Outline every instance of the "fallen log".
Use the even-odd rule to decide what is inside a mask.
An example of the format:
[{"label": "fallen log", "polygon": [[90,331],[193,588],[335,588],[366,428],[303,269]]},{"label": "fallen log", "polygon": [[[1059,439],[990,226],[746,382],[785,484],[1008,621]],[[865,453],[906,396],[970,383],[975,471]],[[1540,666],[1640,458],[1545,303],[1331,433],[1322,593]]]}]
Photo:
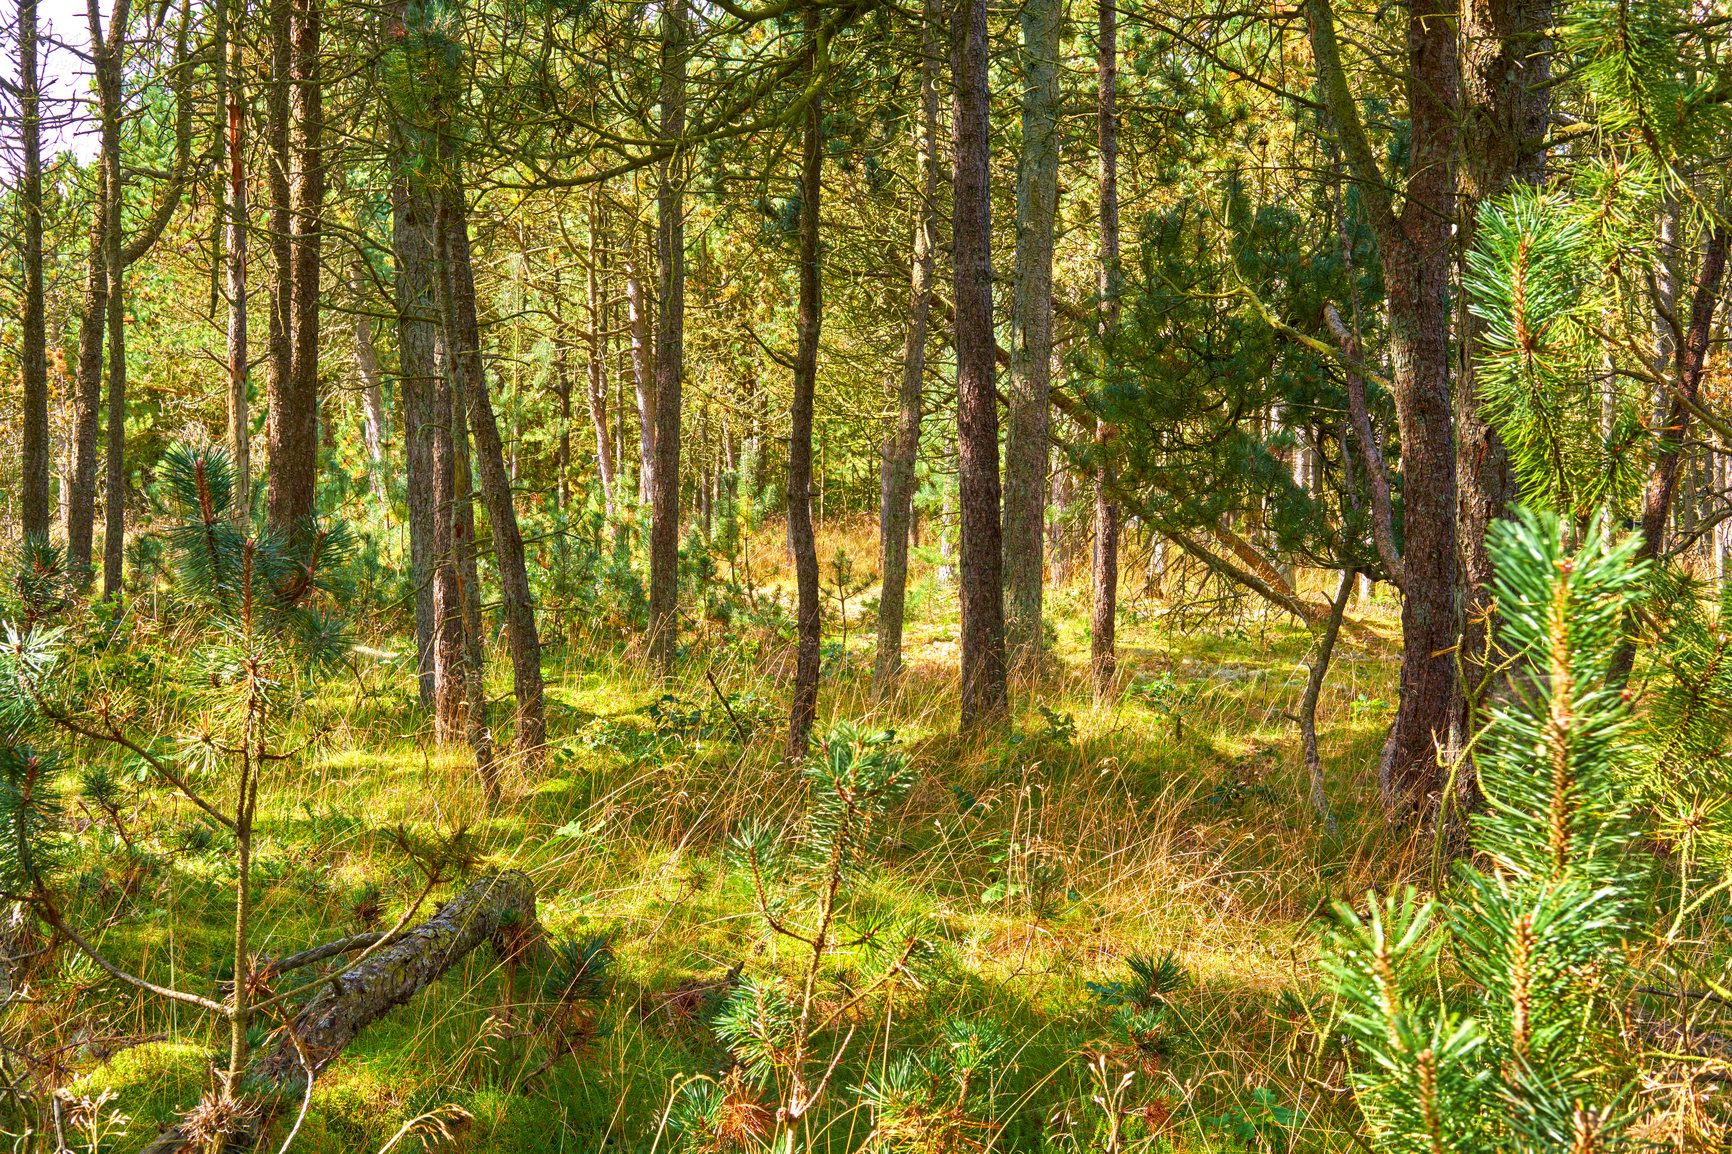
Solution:
[{"label": "fallen log", "polygon": [[[516,959],[539,943],[541,931],[536,917],[534,888],[526,874],[507,870],[472,883],[424,922],[408,930],[354,968],[315,981],[316,992],[283,1032],[279,1042],[253,1065],[251,1083],[263,1083],[277,1096],[305,1094],[309,1071],[315,1079],[365,1027],[411,999],[482,944],[491,941],[504,957]],[[167,1154],[187,1148],[193,1140],[185,1125],[163,1132],[145,1148],[144,1154]],[[332,945],[330,957],[355,946],[352,939]]]}]

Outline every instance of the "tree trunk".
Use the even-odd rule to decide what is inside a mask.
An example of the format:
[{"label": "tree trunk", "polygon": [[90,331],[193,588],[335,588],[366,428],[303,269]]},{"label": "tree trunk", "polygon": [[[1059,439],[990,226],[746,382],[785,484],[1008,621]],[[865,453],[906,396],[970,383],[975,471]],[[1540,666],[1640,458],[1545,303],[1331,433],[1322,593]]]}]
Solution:
[{"label": "tree trunk", "polygon": [[108,398],[105,475],[105,533],[103,563],[103,598],[117,602],[122,591],[125,520],[125,467],[126,368],[124,330],[124,262],[122,228],[123,185],[120,140],[123,93],[123,61],[127,4],[121,0],[111,13],[108,37],[104,43],[95,8],[90,10],[90,32],[97,51],[96,76],[101,108],[102,158],[106,199],[104,250],[107,288]]},{"label": "tree trunk", "polygon": [[1329,806],[1325,788],[1316,729],[1316,709],[1334,647],[1339,634],[1347,601],[1353,589],[1355,570],[1343,569],[1327,622],[1317,644],[1317,652],[1312,662],[1299,710],[1304,764],[1308,779],[1310,803],[1329,836],[1334,837],[1339,829]]},{"label": "tree trunk", "polygon": [[290,266],[291,291],[289,319],[290,381],[271,439],[271,481],[268,517],[273,528],[286,535],[299,533],[314,516],[317,468],[319,315],[325,177],[322,147],[323,114],[320,58],[321,0],[292,0],[291,116],[294,140]]},{"label": "tree trunk", "polygon": [[1052,337],[1052,270],[1060,139],[1059,45],[1063,6],[1056,0],[1030,0],[1021,7],[1022,143],[1017,172],[1016,276],[1011,338],[1011,373],[1005,453],[1003,535],[1006,594],[1006,641],[1011,668],[1032,671],[1041,657],[1043,562],[1049,444]]},{"label": "tree trunk", "polygon": [[[812,440],[818,350],[822,323],[822,290],[819,244],[821,208],[822,113],[819,93],[808,86],[808,103],[805,109],[801,174],[799,277],[797,343],[790,414],[787,505],[789,543],[794,556],[797,593],[796,622],[796,665],[787,748],[788,758],[798,761],[806,755],[810,730],[816,719],[821,653],[821,615],[818,562],[811,504]],[[808,4],[804,15],[809,86],[816,82],[820,10]]]},{"label": "tree trunk", "polygon": [[684,152],[678,143],[685,133],[687,44],[685,0],[674,0],[664,11],[660,69],[661,139],[674,143],[674,153],[661,163],[657,205],[657,248],[659,292],[655,369],[656,426],[649,556],[649,652],[654,667],[662,677],[671,676],[677,651],[678,609],[679,460],[683,369],[685,266],[684,241]]},{"label": "tree trunk", "polygon": [[99,164],[87,253],[87,269],[81,304],[71,480],[67,525],[69,567],[83,579],[92,565],[96,478],[108,288],[106,247],[108,202],[106,168]]},{"label": "tree trunk", "polygon": [[[1696,284],[1683,345],[1677,352],[1670,403],[1658,437],[1657,454],[1644,489],[1637,560],[1653,560],[1663,555],[1665,530],[1672,507],[1694,404],[1699,404],[1702,378],[1725,271],[1728,251],[1728,230],[1724,224],[1716,224],[1710,232]],[[1609,684],[1624,685],[1634,664],[1634,643],[1628,639],[1621,642],[1608,671]]]},{"label": "tree trunk", "polygon": [[915,128],[916,178],[909,313],[894,430],[886,445],[882,468],[880,521],[881,589],[872,688],[873,700],[884,701],[901,673],[910,529],[922,416],[922,397],[937,240],[937,121],[941,10],[939,0],[924,0],[921,29],[920,118]]},{"label": "tree trunk", "polygon": [[987,41],[987,5],[985,0],[952,0],[950,31],[954,101],[953,254],[958,407],[959,493],[961,517],[960,589],[961,725],[965,731],[989,728],[1009,718],[1005,656],[998,446],[991,274],[989,88]]},{"label": "tree trunk", "polygon": [[1449,369],[1449,282],[1455,213],[1455,170],[1459,130],[1455,14],[1440,0],[1416,0],[1408,8],[1407,98],[1412,125],[1412,141],[1400,215],[1396,214],[1387,182],[1363,126],[1340,56],[1329,0],[1308,0],[1308,19],[1320,90],[1376,232],[1385,281],[1392,383],[1402,445],[1406,586],[1403,601],[1403,655],[1399,706],[1380,763],[1380,788],[1386,813],[1393,817],[1429,805],[1442,784],[1438,748],[1450,738],[1459,700],[1455,661],[1457,544],[1456,466]]},{"label": "tree trunk", "polygon": [[[1091,604],[1091,684],[1097,704],[1109,698],[1116,674],[1116,615],[1118,576],[1119,508],[1111,496],[1115,481],[1110,458],[1111,427],[1101,421],[1094,430],[1097,459],[1093,478],[1094,514]],[[1098,9],[1097,69],[1098,73],[1098,144],[1100,171],[1100,254],[1099,287],[1103,304],[1103,322],[1109,326],[1118,321],[1121,271],[1117,174],[1118,146],[1116,28],[1116,0],[1101,0]]]},{"label": "tree trunk", "polygon": [[634,259],[627,264],[626,289],[632,365],[639,422],[639,471],[637,498],[640,505],[649,504],[652,498],[655,460],[655,438],[657,426],[654,377],[651,364],[648,308],[642,278],[638,273],[636,264]]},{"label": "tree trunk", "polygon": [[292,46],[291,0],[268,0],[271,77],[267,90],[268,182],[271,197],[270,244],[272,256],[272,296],[268,327],[267,422],[267,520],[272,529],[282,531],[294,524],[294,504],[285,488],[296,481],[295,453],[297,441],[305,442],[310,435],[298,410],[291,316],[294,310],[293,215],[290,174],[295,164],[290,144]]},{"label": "tree trunk", "polygon": [[[435,737],[441,744],[452,744],[469,735],[464,723],[466,670],[463,589],[459,579],[459,546],[462,530],[453,416],[456,411],[451,383],[450,345],[442,324],[436,341],[437,362],[430,417],[435,424],[432,451],[435,532],[433,594],[436,636],[433,647],[435,679]],[[434,286],[444,276],[435,255]],[[443,292],[435,287],[443,304]]]},{"label": "tree trunk", "polygon": [[48,409],[47,337],[43,269],[43,239],[39,70],[37,62],[37,0],[20,0],[18,11],[19,71],[22,161],[20,197],[24,216],[23,258],[24,292],[20,350],[23,412],[21,452],[21,493],[22,533],[47,539],[52,519]]},{"label": "tree trunk", "polygon": [[[251,506],[250,412],[247,311],[247,235],[249,226],[245,166],[245,139],[242,94],[243,61],[241,36],[231,35],[226,76],[229,188],[226,205],[228,224],[226,239],[228,322],[226,355],[229,381],[227,438],[235,472],[234,510],[237,525],[244,529],[250,524]],[[218,0],[226,7],[228,0]]]},{"label": "tree trunk", "polygon": [[[1497,0],[1491,3],[1462,3],[1460,9],[1462,132],[1462,224],[1457,237],[1459,259],[1464,263],[1474,244],[1479,205],[1506,192],[1512,180],[1535,184],[1544,177],[1545,151],[1534,144],[1544,138],[1551,114],[1550,43],[1545,38],[1553,22],[1553,0]],[[1484,414],[1476,380],[1485,325],[1469,308],[1465,292],[1460,301],[1462,374],[1456,390],[1458,532],[1461,556],[1461,663],[1465,692],[1471,694],[1483,678],[1487,638],[1493,626],[1493,569],[1485,542],[1488,528],[1520,495],[1507,448]],[[1452,744],[1460,748],[1482,719],[1467,716],[1465,699]],[[1478,791],[1470,760],[1459,780],[1470,797]]]},{"label": "tree trunk", "polygon": [[608,428],[606,387],[603,372],[603,323],[598,266],[605,248],[597,234],[600,227],[600,189],[597,185],[590,198],[588,260],[586,283],[589,324],[588,345],[588,404],[596,440],[598,469],[603,487],[607,517],[611,520],[617,515],[616,483],[612,444]]},{"label": "tree trunk", "polygon": [[449,499],[436,466],[436,448],[445,420],[437,406],[440,373],[436,364],[433,287],[432,207],[426,186],[409,153],[402,126],[398,127],[393,158],[397,173],[392,185],[394,280],[399,372],[398,401],[403,421],[410,563],[415,593],[414,606],[419,696],[424,706],[434,707],[436,678],[435,635],[437,628],[435,567],[444,570],[436,521],[444,516],[442,501]]},{"label": "tree trunk", "polygon": [[351,267],[351,292],[354,311],[352,319],[352,342],[361,392],[364,425],[363,434],[374,485],[382,499],[384,495],[384,442],[385,408],[382,387],[382,375],[373,337],[372,318],[367,314],[365,276],[358,258]]},{"label": "tree trunk", "polygon": [[449,298],[448,335],[454,388],[459,392],[475,442],[475,459],[492,538],[501,591],[501,607],[511,651],[516,708],[514,741],[519,752],[534,758],[545,744],[545,733],[540,648],[522,538],[515,511],[500,434],[483,373],[463,182],[447,141],[441,219],[444,225],[442,248]]}]

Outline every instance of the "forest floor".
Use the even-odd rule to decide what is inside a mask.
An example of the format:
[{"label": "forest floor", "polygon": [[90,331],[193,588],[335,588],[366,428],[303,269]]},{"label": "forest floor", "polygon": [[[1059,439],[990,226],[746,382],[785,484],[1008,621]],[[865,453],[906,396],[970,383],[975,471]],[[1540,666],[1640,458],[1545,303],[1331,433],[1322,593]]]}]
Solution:
[{"label": "forest floor", "polygon": [[[861,1147],[875,1124],[857,1088],[894,1055],[931,1048],[945,1020],[995,1018],[1011,1042],[980,1118],[955,1128],[956,1149],[1349,1149],[1357,1131],[1319,957],[1333,902],[1425,874],[1425,849],[1386,842],[1376,805],[1375,760],[1394,698],[1393,609],[1375,601],[1350,612],[1389,645],[1343,635],[1318,712],[1322,757],[1340,835],[1327,837],[1307,805],[1296,718],[1311,633],[1260,611],[1199,621],[1154,597],[1126,597],[1119,629],[1123,692],[1100,710],[1087,695],[1087,590],[1071,585],[1049,593],[1054,662],[1036,682],[1017,685],[1013,731],[985,745],[956,737],[955,595],[936,584],[927,559],[917,567],[903,691],[890,708],[869,707],[871,587],[850,597],[846,643],[828,649],[818,733],[840,718],[894,730],[920,781],[893,818],[883,859],[847,894],[851,917],[917,923],[934,948],[929,963],[860,1005],[854,1038],[800,1145],[836,1151]],[[705,623],[671,695],[608,624],[574,614],[548,630],[549,761],[532,772],[508,766],[503,804],[488,814],[467,749],[434,747],[396,638],[373,639],[385,655],[328,684],[322,732],[266,791],[259,858],[261,952],[274,957],[396,918],[422,883],[407,847],[439,845],[470,874],[515,867],[534,878],[542,922],[553,935],[605,936],[615,957],[605,1000],[561,1017],[537,1013],[541,976],[477,950],[434,987],[365,1032],[319,1080],[295,1149],[323,1153],[381,1150],[412,1118],[435,1113],[394,1147],[483,1151],[648,1151],[676,1146],[664,1123],[678,1083],[727,1065],[704,1011],[729,971],[791,974],[798,959],[756,916],[752,886],[722,860],[726,836],[746,818],[795,822],[807,799],[800,771],[782,758],[789,649],[735,621]],[[105,916],[104,945],[148,974],[208,989],[222,972],[234,873],[222,835],[164,793],[149,801],[129,833],[141,848],[89,867],[77,882],[86,916]],[[139,1001],[71,964],[77,991],[54,1027],[68,1048],[72,1096],[116,1095],[94,1111],[95,1149],[135,1150],[208,1086],[218,1033],[194,1012]],[[1160,1041],[1140,1049],[1112,1041],[1113,992],[1130,956],[1171,952],[1187,971]],[[824,998],[844,1000],[866,959],[844,949],[826,963]],[[826,562],[842,546],[860,574],[872,567],[870,534],[833,531],[821,543]],[[497,660],[491,691],[509,703],[508,663]],[[840,642],[834,602],[825,635]],[[779,553],[769,532],[754,549]]]}]

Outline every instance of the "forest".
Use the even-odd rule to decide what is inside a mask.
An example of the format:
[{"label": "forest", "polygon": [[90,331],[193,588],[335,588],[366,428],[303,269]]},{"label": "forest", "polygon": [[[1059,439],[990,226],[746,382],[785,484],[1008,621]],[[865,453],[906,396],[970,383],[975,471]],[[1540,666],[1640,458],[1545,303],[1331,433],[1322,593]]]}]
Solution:
[{"label": "forest", "polygon": [[652,1154],[1088,1154],[1712,1151],[1732,1144],[1732,377],[1728,371],[1732,5],[1708,0],[626,0],[10,0],[0,14],[0,1126],[16,1154],[510,1152]]}]

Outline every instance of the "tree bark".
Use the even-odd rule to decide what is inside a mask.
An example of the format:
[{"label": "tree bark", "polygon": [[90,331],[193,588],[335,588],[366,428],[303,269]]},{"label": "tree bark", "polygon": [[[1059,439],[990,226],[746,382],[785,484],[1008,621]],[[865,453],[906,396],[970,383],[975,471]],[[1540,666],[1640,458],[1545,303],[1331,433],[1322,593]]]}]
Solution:
[{"label": "tree bark", "polygon": [[684,149],[680,143],[685,133],[686,107],[687,37],[685,0],[673,0],[664,12],[660,70],[660,130],[663,141],[673,142],[674,151],[661,165],[657,204],[657,248],[659,292],[655,365],[656,431],[649,556],[649,652],[654,667],[664,677],[671,676],[677,651],[678,617],[678,545],[680,481],[679,472],[683,370],[685,267],[684,238]]},{"label": "tree bark", "polygon": [[1021,6],[1022,143],[1017,172],[1016,277],[1011,336],[1011,361],[1004,473],[1003,544],[1006,593],[1006,642],[1011,668],[1033,670],[1041,657],[1044,542],[1050,427],[1050,386],[1052,347],[1052,271],[1060,139],[1059,39],[1063,12],[1059,0],[1029,0]]},{"label": "tree bark", "polygon": [[[1474,245],[1479,205],[1505,192],[1513,180],[1533,184],[1543,179],[1546,153],[1535,143],[1544,140],[1551,116],[1550,45],[1546,38],[1553,21],[1553,0],[1482,0],[1460,4],[1462,206],[1457,244],[1462,265]],[[1464,680],[1464,703],[1452,743],[1461,747],[1481,719],[1468,716],[1466,695],[1482,680],[1487,638],[1493,628],[1493,570],[1486,544],[1487,530],[1520,495],[1507,448],[1483,413],[1477,381],[1485,324],[1468,307],[1465,292],[1460,301],[1462,374],[1455,390],[1457,515],[1461,560],[1461,667]],[[1471,798],[1478,791],[1470,760],[1459,780]]]},{"label": "tree bark", "polygon": [[[225,207],[228,220],[226,243],[228,318],[226,353],[229,383],[227,439],[235,473],[234,505],[236,524],[244,529],[251,521],[250,407],[248,334],[247,237],[249,223],[245,171],[245,138],[242,93],[243,60],[241,39],[232,28],[225,79],[229,189]],[[229,0],[217,0],[226,7]]]},{"label": "tree bark", "polygon": [[286,487],[295,481],[295,442],[308,436],[298,410],[291,315],[294,311],[293,206],[290,175],[295,163],[290,144],[291,99],[290,94],[293,55],[292,0],[268,0],[268,33],[270,48],[270,79],[266,92],[268,186],[271,198],[270,245],[272,256],[272,294],[268,325],[268,369],[266,393],[267,521],[272,529],[281,531],[292,525],[295,502],[287,498]]},{"label": "tree bark", "polygon": [[[1114,479],[1110,454],[1113,429],[1103,420],[1095,426],[1094,437],[1097,459],[1093,476],[1094,524],[1091,575],[1091,634],[1090,675],[1094,699],[1098,704],[1110,698],[1116,673],[1116,617],[1118,574],[1119,510],[1113,498]],[[1100,0],[1098,7],[1097,52],[1098,100],[1097,131],[1100,171],[1100,255],[1099,284],[1105,325],[1110,326],[1118,321],[1121,272],[1117,172],[1118,150],[1116,19],[1116,0]]]},{"label": "tree bark", "polygon": [[1299,710],[1304,764],[1308,781],[1310,803],[1329,836],[1334,837],[1339,829],[1329,806],[1325,788],[1316,729],[1316,709],[1334,647],[1339,634],[1348,598],[1352,591],[1355,573],[1352,567],[1342,570],[1337,592],[1331,604],[1330,613],[1322,634],[1317,643],[1317,652],[1312,662]]},{"label": "tree bark", "polygon": [[1386,290],[1391,375],[1402,447],[1406,580],[1403,602],[1403,653],[1399,707],[1380,760],[1380,789],[1386,814],[1394,817],[1430,806],[1442,785],[1439,751],[1450,739],[1460,700],[1455,662],[1457,545],[1456,466],[1449,365],[1449,285],[1455,213],[1455,166],[1459,140],[1457,47],[1453,11],[1440,0],[1416,0],[1408,9],[1406,81],[1412,140],[1401,213],[1395,212],[1388,184],[1365,132],[1341,61],[1330,0],[1308,0],[1308,18],[1320,89],[1377,235]]},{"label": "tree bark", "polygon": [[816,719],[821,653],[821,615],[818,562],[811,504],[812,440],[818,350],[822,323],[822,289],[819,243],[821,207],[822,115],[820,95],[811,87],[816,81],[820,12],[809,4],[803,16],[807,41],[808,102],[804,116],[800,214],[799,291],[788,466],[787,532],[794,559],[797,593],[796,620],[796,665],[787,749],[791,761],[806,756],[809,732]]},{"label": "tree bark", "polygon": [[23,411],[21,454],[21,527],[26,536],[48,537],[52,518],[48,410],[47,332],[43,271],[43,237],[39,68],[37,61],[37,0],[20,0],[18,14],[20,130],[22,158],[19,193],[24,215],[23,260],[24,285],[20,351]]},{"label": "tree bark", "polygon": [[87,269],[81,302],[72,467],[67,523],[69,567],[77,574],[87,574],[92,564],[96,479],[108,289],[106,249],[108,200],[105,167],[99,164],[87,251]]},{"label": "tree bark", "polygon": [[[432,450],[435,531],[433,593],[436,635],[433,646],[436,739],[443,744],[453,744],[469,735],[463,719],[466,709],[466,668],[463,588],[459,580],[460,545],[463,539],[463,520],[460,506],[453,415],[456,411],[451,383],[450,346],[442,324],[436,341],[436,371],[430,417],[435,423]],[[436,285],[443,275],[436,263],[434,275]]]},{"label": "tree bark", "polygon": [[317,477],[319,313],[324,194],[322,70],[320,64],[321,0],[291,0],[291,117],[293,132],[292,234],[289,247],[291,289],[288,334],[290,349],[290,383],[272,427],[268,520],[274,529],[288,536],[302,531],[315,514],[315,489]]},{"label": "tree bark", "polygon": [[617,486],[611,440],[608,428],[606,387],[603,372],[603,323],[599,273],[599,266],[605,247],[598,236],[600,225],[600,186],[592,191],[590,200],[587,278],[587,309],[589,321],[587,385],[589,411],[596,438],[597,459],[604,495],[607,516],[611,521],[618,513]]},{"label": "tree bark", "polygon": [[440,551],[435,519],[442,516],[440,479],[435,469],[435,447],[444,418],[435,414],[439,371],[435,363],[432,285],[431,203],[422,175],[416,171],[399,127],[393,159],[398,172],[392,184],[394,280],[399,373],[398,400],[403,422],[410,562],[415,594],[414,605],[418,692],[424,706],[434,706],[436,670],[434,643],[436,624],[434,571]]},{"label": "tree bark", "polygon": [[108,360],[107,431],[105,453],[105,531],[103,565],[103,597],[117,602],[122,592],[125,522],[125,465],[126,370],[124,330],[124,258],[122,229],[123,179],[121,171],[120,137],[123,95],[123,55],[128,4],[122,0],[113,7],[106,41],[103,36],[95,0],[90,0],[88,14],[100,103],[105,202],[104,258],[106,267],[106,295]]},{"label": "tree bark", "polygon": [[1009,715],[1004,628],[997,401],[991,275],[989,88],[987,41],[987,5],[985,0],[954,0],[949,19],[954,92],[953,251],[958,407],[958,436],[961,537],[960,577],[961,727],[967,732],[1001,724]]},{"label": "tree bark", "polygon": [[924,0],[921,30],[920,117],[915,128],[916,174],[909,310],[894,430],[886,444],[882,468],[880,521],[881,587],[872,689],[873,700],[886,701],[901,673],[910,529],[922,417],[923,387],[937,243],[937,143],[940,11],[939,0]]},{"label": "tree bark", "polygon": [[448,334],[454,389],[460,392],[475,446],[475,461],[488,518],[501,589],[501,608],[511,652],[515,699],[515,742],[518,752],[534,758],[546,743],[540,647],[522,537],[516,515],[498,425],[489,398],[481,360],[480,341],[463,185],[455,158],[447,151],[442,209],[444,258],[450,307]]},{"label": "tree bark", "polygon": [[352,318],[352,342],[361,392],[363,412],[363,435],[374,484],[380,496],[384,496],[384,476],[383,472],[385,409],[382,387],[382,375],[373,336],[372,319],[366,309],[366,278],[358,257],[351,267],[350,285],[354,312]]},{"label": "tree bark", "polygon": [[639,422],[639,471],[637,498],[640,505],[650,504],[652,498],[655,461],[655,440],[657,425],[654,379],[650,353],[649,314],[642,277],[638,273],[635,258],[626,265],[626,289],[632,365]]}]

